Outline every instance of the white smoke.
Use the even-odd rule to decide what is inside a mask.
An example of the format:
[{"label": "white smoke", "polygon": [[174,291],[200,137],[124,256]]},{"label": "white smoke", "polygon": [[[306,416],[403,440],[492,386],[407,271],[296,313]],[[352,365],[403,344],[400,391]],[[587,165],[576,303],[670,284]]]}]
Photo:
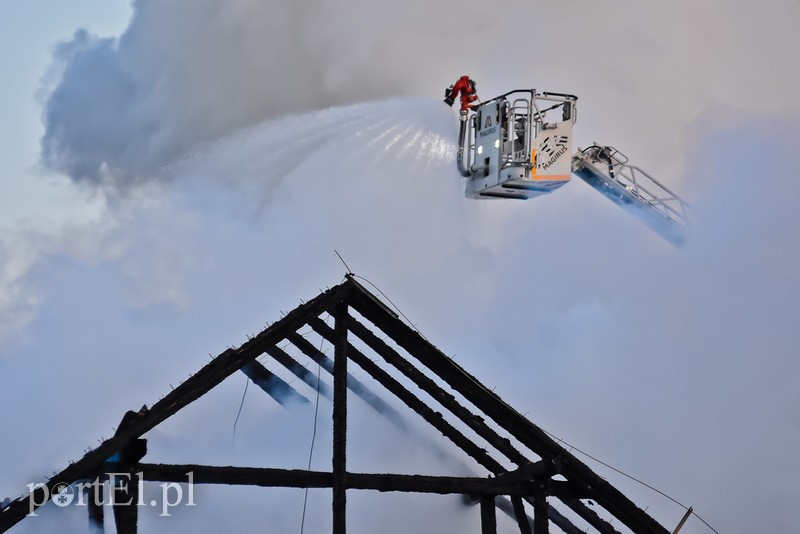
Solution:
[{"label": "white smoke", "polygon": [[769,113],[798,109],[794,97],[800,85],[797,74],[787,70],[779,83],[770,83],[772,59],[790,47],[798,6],[789,0],[774,3],[768,11],[743,2],[734,9],[720,0],[699,8],[691,2],[642,10],[585,3],[534,5],[508,0],[489,11],[476,0],[442,2],[432,11],[420,0],[394,7],[361,0],[342,2],[321,0],[308,4],[235,0],[222,6],[210,0],[169,3],[139,0],[128,28],[119,38],[97,38],[82,30],[56,49],[53,67],[41,91],[45,103],[42,157],[45,166],[108,192],[127,191],[140,181],[152,179],[157,169],[209,140],[272,117],[351,103],[395,97],[437,97],[445,86],[466,71],[478,80],[479,93],[485,98],[518,87],[568,92],[581,96],[578,140],[583,147],[595,140],[624,147],[677,182],[686,165],[685,153],[691,146],[687,128],[712,104]]},{"label": "white smoke", "polygon": [[[686,501],[721,531],[792,531],[796,524],[791,494],[794,452],[800,445],[796,421],[798,341],[793,321],[800,295],[793,153],[798,142],[796,72],[774,73],[771,58],[796,48],[796,2],[759,6],[683,3],[643,10],[630,3],[613,7],[587,2],[538,6],[503,1],[485,18],[485,5],[454,3],[420,17],[421,5],[317,2],[314,7],[250,2],[141,2],[127,31],[118,39],[99,39],[80,32],[58,50],[45,111],[44,162],[76,180],[114,193],[92,225],[6,243],[2,273],[4,330],[0,396],[9,429],[0,443],[1,495],[12,496],[110,433],[123,411],[151,402],[214,355],[338,279],[344,269],[331,250],[338,249],[355,271],[374,280],[434,342],[535,422]],[[482,98],[529,85],[579,94],[578,143],[611,141],[694,204],[694,228],[687,252],[679,252],[581,182],[528,204],[465,201],[452,160],[456,118],[437,100],[444,86],[465,71],[477,78]],[[250,507],[243,491],[225,503],[242,499],[242,516],[210,512],[182,518],[211,530],[251,528],[247,512],[274,501],[275,522],[295,528],[302,495],[277,491]],[[206,433],[227,435],[240,398],[242,379],[213,400],[176,430],[207,425]],[[295,428],[264,395],[249,396],[250,429]],[[601,472],[668,526],[682,513],[642,488]],[[447,504],[416,516],[422,525],[453,517],[477,529],[476,517],[448,513]],[[23,521],[18,530],[42,532],[43,522]],[[756,459],[760,463],[744,485],[740,473]],[[265,464],[278,465],[289,456],[265,453]],[[321,511],[310,523],[324,530],[330,523]],[[387,459],[411,449],[399,440]],[[197,457],[220,451],[213,441]],[[327,495],[319,495],[317,511],[327,507]],[[685,531],[705,532],[695,520]],[[168,452],[183,457],[178,441]]]},{"label": "white smoke", "polygon": [[[81,31],[57,48],[44,117],[46,130],[42,143],[44,164],[80,182],[125,189],[152,174],[154,170],[198,144],[243,126],[253,125],[268,117],[393,96],[438,95],[456,73],[450,65],[469,65],[472,53],[461,45],[463,33],[477,27],[472,13],[480,6],[472,0],[421,17],[424,5],[418,0],[395,8],[365,1],[339,2],[319,1],[309,5],[285,1],[264,3],[250,0],[235,0],[222,6],[212,1],[166,3],[145,0],[137,2],[130,26],[119,39],[97,38]],[[442,43],[430,49],[430,42]],[[387,34],[387,26],[397,31]]]},{"label": "white smoke", "polygon": [[[353,269],[376,281],[434,342],[538,424],[687,501],[723,532],[743,523],[753,530],[765,525],[763,517],[750,515],[740,501],[756,499],[764,506],[781,501],[778,491],[792,482],[776,472],[751,480],[755,493],[730,493],[719,487],[734,487],[732,466],[748,461],[760,440],[741,436],[741,427],[759,428],[760,435],[793,451],[800,438],[790,423],[797,400],[794,355],[800,343],[792,326],[792,311],[800,299],[798,252],[791,233],[799,221],[792,204],[794,182],[779,179],[791,174],[793,146],[800,135],[793,120],[781,122],[782,142],[765,141],[774,124],[717,117],[726,127],[704,131],[691,158],[694,175],[705,177],[693,210],[694,230],[686,252],[673,248],[633,218],[578,181],[551,196],[525,203],[479,202],[464,199],[452,159],[453,116],[436,101],[400,100],[337,108],[268,122],[210,145],[163,171],[172,186],[144,189],[105,215],[110,232],[94,238],[108,253],[91,261],[72,259],[80,253],[50,257],[24,279],[48,298],[26,331],[31,341],[3,364],[19,386],[3,391],[7,404],[41,381],[46,392],[88,407],[74,416],[50,413],[46,402],[34,411],[41,421],[14,435],[4,455],[15,457],[25,436],[59,432],[59,445],[28,446],[30,462],[7,464],[8,480],[27,481],[34,469],[59,469],[89,436],[103,436],[124,410],[154,401],[171,383],[203,365],[206,352],[216,353],[319,290],[321,282],[335,283],[344,269],[331,250],[340,250]],[[217,420],[204,431],[227,437],[241,394],[241,379],[164,431],[171,436],[194,435],[190,427]],[[257,454],[247,443],[247,427],[276,433],[276,426],[305,445],[307,437],[282,417],[266,396],[251,394],[248,407],[262,414],[241,427],[240,453]],[[641,487],[611,479],[666,524],[680,512]],[[195,450],[155,439],[152,454],[215,459],[222,450],[211,441]],[[300,494],[269,492],[269,500],[286,512],[287,526],[298,521]],[[775,177],[783,185],[752,194],[751,178],[756,171]],[[312,524],[327,525],[326,494],[315,492]],[[353,438],[353,451],[402,443],[399,439],[369,441]],[[770,528],[786,531],[794,517],[787,510],[770,517]],[[205,490],[216,499],[247,504],[251,493],[234,491],[229,497]],[[437,506],[428,514],[409,502],[423,524],[438,524]],[[180,525],[209,520],[204,512],[182,515]],[[291,460],[277,452],[260,457],[270,466]],[[479,524],[471,512],[457,517],[467,525]],[[352,524],[371,520],[369,504]],[[214,515],[216,524],[249,525]],[[408,455],[411,465],[436,465]],[[296,424],[311,426],[306,413]]]}]

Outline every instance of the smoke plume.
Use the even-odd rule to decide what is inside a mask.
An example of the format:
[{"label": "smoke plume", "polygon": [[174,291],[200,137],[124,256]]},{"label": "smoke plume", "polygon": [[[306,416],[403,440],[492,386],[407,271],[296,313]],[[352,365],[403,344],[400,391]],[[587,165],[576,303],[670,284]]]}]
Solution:
[{"label": "smoke plume", "polygon": [[[91,224],[2,242],[2,342],[0,403],[4,408],[0,496],[13,496],[111,433],[122,412],[152,402],[214,355],[340,279],[344,268],[331,250],[338,249],[353,270],[375,281],[429,338],[540,426],[692,505],[721,532],[789,532],[796,529],[793,473],[797,472],[798,341],[795,317],[800,298],[796,165],[798,72],[775,68],[776,59],[797,48],[797,3],[786,0],[770,6],[682,1],[645,10],[631,1],[616,7],[590,2],[548,4],[447,2],[441,4],[353,2],[139,1],[128,29],[117,39],[80,32],[57,48],[45,91],[43,163],[80,184],[124,195],[124,202],[106,203]],[[521,86],[578,94],[577,141],[612,143],[692,203],[692,231],[686,251],[677,250],[578,180],[549,197],[525,203],[468,201],[452,163],[456,118],[438,99],[443,88],[463,72],[475,76],[482,99]],[[230,428],[243,394],[240,376],[150,436],[154,460],[306,467],[312,411],[285,411],[252,386],[242,413],[235,452],[230,450]],[[213,507],[185,511],[179,525],[210,531],[262,528],[265,522],[294,531],[302,508],[302,493],[209,492]],[[440,465],[376,416],[354,430],[353,455],[372,465],[425,469]],[[454,501],[409,502],[399,498],[386,512],[397,532],[404,531],[403,514],[415,520],[413,529],[465,532],[479,524]],[[590,464],[666,525],[673,526],[683,512],[639,485]],[[354,531],[375,532],[385,495],[357,496]],[[313,493],[310,523],[320,532],[329,526],[329,495]],[[64,531],[65,516],[53,511],[50,522],[23,521],[19,532]],[[326,469],[324,446],[312,466]],[[694,519],[684,531],[706,532]],[[318,443],[330,443],[323,424]]]},{"label": "smoke plume", "polygon": [[476,28],[473,15],[480,8],[476,1],[458,2],[459,10],[437,9],[422,17],[424,2],[417,0],[393,7],[360,0],[343,4],[330,1],[308,3],[235,0],[224,5],[208,0],[166,3],[144,0],[137,2],[131,24],[120,38],[97,38],[79,30],[70,41],[57,46],[44,117],[46,130],[42,143],[42,157],[46,166],[69,175],[78,182],[123,189],[143,180],[155,170],[193,146],[243,126],[253,125],[266,118],[361,101],[413,95],[437,94],[459,72],[450,66],[468,65],[471,54],[462,46],[448,46],[463,41],[463,34]]}]

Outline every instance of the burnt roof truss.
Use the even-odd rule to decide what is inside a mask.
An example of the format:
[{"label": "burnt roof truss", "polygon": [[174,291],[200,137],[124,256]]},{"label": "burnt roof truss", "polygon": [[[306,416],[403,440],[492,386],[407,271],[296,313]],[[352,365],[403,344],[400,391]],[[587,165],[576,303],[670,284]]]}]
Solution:
[{"label": "burnt roof truss", "polygon": [[[481,528],[484,533],[496,532],[496,509],[514,517],[521,533],[546,534],[552,526],[568,534],[583,532],[617,533],[608,517],[636,533],[668,533],[666,529],[619,491],[414,330],[349,274],[343,282],[295,309],[237,348],[224,351],[151,407],[126,414],[114,435],[47,481],[44,487],[12,502],[0,512],[0,532],[10,528],[27,516],[32,503],[40,503],[61,484],[71,484],[109,472],[109,458],[117,459],[113,472],[141,473],[143,481],[184,482],[187,471],[194,472],[194,483],[307,488],[332,488],[333,534],[345,534],[347,489],[357,489],[467,495],[481,507]],[[149,464],[140,462],[146,449],[143,435],[238,371],[242,372],[280,404],[310,400],[267,368],[273,365],[281,366],[333,404],[333,452],[330,472],[260,468]],[[491,476],[459,477],[355,473],[347,471],[347,389],[402,430],[410,424],[403,413],[352,375],[348,368],[362,371],[484,469]],[[118,532],[136,532],[136,507],[113,507]],[[285,349],[289,344],[331,376],[332,386],[319,379]],[[311,331],[334,346],[333,360],[300,333],[301,329]],[[102,509],[88,507],[95,524],[102,524]],[[570,511],[564,516],[551,503],[560,501]],[[467,428],[483,441],[479,444],[458,427]],[[578,529],[570,515],[580,519],[586,524]],[[414,391],[425,392],[425,401]],[[267,366],[256,360],[263,355]],[[136,493],[135,484],[126,491]]]}]

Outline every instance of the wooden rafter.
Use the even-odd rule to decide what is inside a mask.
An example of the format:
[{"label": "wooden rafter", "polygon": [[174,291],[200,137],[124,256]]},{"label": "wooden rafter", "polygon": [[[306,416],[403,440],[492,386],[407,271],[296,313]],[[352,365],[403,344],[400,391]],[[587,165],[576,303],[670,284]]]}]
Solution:
[{"label": "wooden rafter", "polygon": [[[281,404],[293,399],[307,402],[307,398],[268,369],[270,361],[287,369],[305,384],[333,402],[334,438],[331,473],[242,467],[170,466],[139,463],[137,458],[112,467],[142,473],[145,480],[180,482],[188,469],[194,472],[194,483],[270,485],[292,487],[328,487],[333,489],[333,534],[345,534],[347,489],[468,494],[481,501],[482,530],[493,533],[495,504],[516,519],[521,533],[547,533],[550,522],[567,534],[584,532],[548,503],[550,498],[559,500],[597,532],[613,534],[616,530],[582,501],[589,498],[632,531],[662,534],[668,531],[529,420],[522,416],[393,313],[386,305],[348,275],[347,280],[297,308],[236,349],[226,350],[147,410],[134,413],[114,436],[45,483],[49,496],[56,485],[94,477],[109,471],[108,460],[237,371],[242,371]],[[420,475],[348,473],[346,459],[348,389],[402,430],[409,427],[408,421],[392,404],[349,374],[348,363],[365,372],[382,387],[490,473],[490,477],[436,477]],[[0,533],[23,519],[34,503],[43,501],[44,489],[13,502],[0,513]],[[335,347],[332,360],[297,331],[307,326]],[[320,366],[332,379],[332,388],[290,354],[286,344]],[[394,377],[396,372],[426,393],[438,406],[429,405]],[[489,446],[477,444],[447,418],[458,420]],[[349,335],[390,367],[379,366],[348,339]],[[440,384],[445,384],[477,409],[469,409]],[[332,328],[321,317],[326,314],[335,320]],[[509,437],[535,454],[521,450]],[[255,359],[264,354],[268,357],[262,364]],[[505,466],[510,462],[518,467],[509,471]],[[395,348],[381,338],[387,336]],[[354,313],[373,326],[365,325]],[[532,523],[526,510],[533,511]],[[511,500],[494,499],[505,495]]]}]

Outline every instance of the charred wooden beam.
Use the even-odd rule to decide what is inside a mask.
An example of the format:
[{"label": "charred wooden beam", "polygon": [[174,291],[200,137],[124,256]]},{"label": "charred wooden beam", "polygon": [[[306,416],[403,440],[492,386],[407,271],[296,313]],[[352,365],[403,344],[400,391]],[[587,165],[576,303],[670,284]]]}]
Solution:
[{"label": "charred wooden beam", "polygon": [[264,391],[280,404],[284,406],[293,403],[309,403],[308,399],[297,391],[289,384],[269,370],[256,360],[254,360],[245,364],[240,370],[251,380]]},{"label": "charred wooden beam", "polygon": [[[556,510],[553,506],[548,506],[547,517],[566,534],[585,534],[584,530],[578,528],[568,519]],[[575,498],[576,493],[574,487],[568,482],[551,480],[548,494],[560,500],[571,499]],[[582,511],[574,510],[577,515],[591,524],[590,516]],[[522,500],[534,506],[535,504],[535,497],[529,496],[523,496]],[[610,524],[604,522],[606,527],[610,528]],[[532,529],[533,521],[528,521]],[[595,512],[589,511],[593,514]]]},{"label": "charred wooden beam", "polygon": [[348,379],[347,366],[347,304],[341,303],[336,306],[334,314],[336,339],[334,345],[333,390],[334,388],[333,409],[333,435],[332,472],[333,494],[332,504],[333,510],[333,534],[346,534],[346,492],[347,484],[346,461],[347,426],[347,383]]},{"label": "charred wooden beam", "polygon": [[580,500],[578,499],[566,499],[566,498],[561,501],[570,508],[574,512],[578,514],[594,528],[602,534],[621,534],[616,529]]},{"label": "charred wooden beam", "polygon": [[[148,464],[132,466],[128,471],[145,481],[187,483],[191,472],[191,479],[194,484],[250,485],[264,487],[311,488],[333,488],[333,472],[223,466]],[[537,489],[531,481],[490,478],[407,475],[386,473],[372,474],[346,472],[345,489],[370,490],[382,492],[411,492],[440,494],[532,496]]]},{"label": "charred wooden beam", "polygon": [[[486,424],[483,419],[469,410],[456,400],[454,396],[446,391],[399,354],[370,330],[356,319],[351,317],[348,325],[351,331],[372,350],[413,382],[485,440],[517,465],[523,465],[529,463],[528,459],[511,444],[510,440],[501,436]],[[312,328],[320,325],[314,320],[311,324]]]},{"label": "charred wooden beam", "polygon": [[[348,343],[347,348],[349,359],[363,370],[436,429],[467,454],[495,474],[505,472],[505,468],[501,464],[491,457],[485,449],[480,447],[444,419],[441,413],[434,410],[355,347]],[[317,319],[308,323],[319,333],[324,332],[325,338],[335,339],[333,331],[322,321]],[[407,424],[397,425],[402,431],[407,429]],[[378,413],[383,413],[379,407],[373,406]],[[389,418],[390,422],[396,423],[395,419]]]},{"label": "charred wooden beam", "polygon": [[[348,373],[347,378],[347,385],[350,390],[375,410],[383,415],[399,428],[403,430],[408,430],[408,424],[403,415],[398,412],[378,395],[352,375]],[[291,333],[286,338],[305,354],[329,373],[333,375],[333,361],[302,336],[296,333]],[[329,326],[331,334],[328,342],[335,344],[336,336]],[[309,323],[316,321],[325,324],[320,318],[310,319]],[[349,343],[347,347],[349,352],[351,347]]]},{"label": "charred wooden beam", "polygon": [[[569,493],[568,484],[562,481],[532,480],[528,478],[517,478],[533,484],[533,496],[520,496],[512,495],[508,501],[503,497],[497,497],[495,501],[496,506],[507,514],[511,518],[516,520],[522,534],[531,534],[535,523],[534,519],[527,515],[524,504],[523,499],[534,505],[537,496],[546,495],[560,496],[565,487]],[[540,517],[539,522],[551,521],[562,529],[566,534],[586,534],[583,530],[579,529],[552,507],[539,510]],[[476,495],[465,497],[465,502],[472,504],[482,500]],[[500,482],[509,479],[504,476],[499,476],[494,479]]]},{"label": "charred wooden beam", "polygon": [[[116,486],[109,489],[112,495],[112,508],[116,531],[121,534],[136,534],[138,527],[138,513],[139,491],[138,479],[134,478],[120,483]],[[147,440],[142,438],[134,438],[124,445],[105,465],[124,468],[139,463],[146,454],[147,450]],[[148,409],[144,406],[137,412],[129,411],[125,413],[115,433],[116,436],[124,432],[138,420],[145,416]]]},{"label": "charred wooden beam", "polygon": [[549,458],[534,462],[528,462],[522,465],[516,470],[497,475],[500,478],[519,478],[531,480],[538,479],[547,479],[559,473],[561,464],[560,458]]},{"label": "charred wooden beam", "polygon": [[[507,505],[501,506],[499,503],[497,507],[504,511],[511,517],[517,520],[521,534],[532,534],[534,520],[526,513],[523,500],[528,500],[533,501],[533,497],[511,497]],[[565,534],[586,534],[586,531],[577,527],[554,507],[550,506],[547,513],[549,520]],[[518,506],[513,503],[515,500],[519,502]],[[496,502],[498,504],[499,498]]]},{"label": "charred wooden beam", "polygon": [[[415,491],[437,493],[461,493],[475,495],[510,495],[522,504],[521,498],[533,504],[536,518],[547,518],[569,534],[579,531],[545,502],[548,495],[558,497],[603,534],[617,532],[578,499],[590,497],[635,532],[667,533],[665,529],[559,445],[535,425],[505,404],[502,400],[405,324],[381,302],[349,277],[347,281],[301,306],[238,348],[225,351],[148,410],[132,414],[113,437],[52,478],[45,485],[0,511],[0,531],[5,531],[49,498],[56,486],[92,476],[108,467],[103,464],[118,452],[123,466],[141,468],[146,466],[132,464],[141,457],[137,447],[144,443],[139,437],[202,395],[267,350],[277,349],[276,344],[289,336],[299,336],[296,332],[303,324],[319,321],[320,313],[330,313],[337,321],[333,337],[337,353],[351,352],[352,346],[347,341],[347,331],[355,328],[341,311],[350,306],[436,375],[477,407],[481,415],[485,415],[544,460],[561,456],[564,464],[562,471],[568,481],[531,480],[520,473],[503,478],[458,480],[451,477],[411,477],[404,475],[365,475],[346,473],[346,396],[349,383],[345,366],[343,376],[335,357],[330,371],[334,376],[334,387],[344,388],[344,394],[334,394],[334,413],[338,402],[344,402],[344,414],[333,434],[343,437],[343,443],[335,447],[332,473],[301,472],[306,485],[291,487],[316,487],[307,485],[322,476],[324,484],[342,497],[341,502],[334,505],[334,532],[344,533],[345,489],[374,489],[380,491]],[[510,441],[487,432],[485,436],[476,431],[513,462],[523,467],[528,460],[512,446]],[[455,415],[474,428],[483,425],[491,430],[480,417],[468,411]],[[226,473],[224,478],[248,480],[265,474],[247,468],[243,473]],[[488,456],[483,459],[488,469],[498,474],[502,471],[500,465]],[[336,525],[336,508],[341,507],[341,528]],[[271,470],[271,476],[286,477],[282,470]],[[196,466],[199,474],[204,469],[237,469]],[[485,437],[506,441],[507,445],[489,440]],[[205,473],[212,479],[221,473]],[[490,489],[479,486],[488,482]]]},{"label": "charred wooden beam", "polygon": [[[511,497],[501,496],[497,496],[494,500],[496,508],[506,514],[510,518],[516,521],[518,520],[518,516],[512,503],[512,500],[517,499],[522,499],[518,496]],[[525,519],[532,526],[533,519],[527,515],[523,506],[522,513]],[[465,502],[471,503],[475,500],[475,496],[465,497]]]},{"label": "charred wooden beam", "polygon": [[266,347],[274,345],[286,336],[286,332],[294,332],[310,319],[332,308],[337,303],[346,300],[354,287],[346,282],[323,293],[297,308],[236,349],[227,349],[181,384],[176,387],[122,432],[118,433],[48,480],[43,487],[38,487],[25,497],[14,501],[0,513],[0,532],[7,530],[24,518],[29,512],[44,504],[53,494],[53,490],[60,484],[69,484],[97,472],[102,464],[129,442],[145,433],[203,395],[247,363],[263,353]]},{"label": "charred wooden beam", "polygon": [[132,477],[119,486],[110,490],[113,492],[112,506],[116,532],[120,534],[137,534],[138,512],[139,492],[138,477]]},{"label": "charred wooden beam", "polygon": [[513,511],[521,534],[532,534],[530,523],[521,497],[516,496],[511,498],[511,500],[513,507]]},{"label": "charred wooden beam", "polygon": [[[453,396],[445,391],[390,347],[356,319],[351,316],[348,323],[350,330],[380,356],[444,406],[501,452],[520,465],[527,465],[529,460],[513,447],[508,439],[502,437],[486,425],[481,418],[473,414],[459,403]],[[393,378],[387,379],[382,375],[389,376],[366,357],[360,358],[360,352],[350,345],[348,349],[352,359],[359,358],[358,364],[374,378],[416,411],[460,448],[497,476],[507,471],[483,449],[467,438],[444,420],[443,416],[423,403],[415,395],[407,395],[393,388],[392,381],[396,382]],[[318,317],[308,322],[312,329],[332,343],[335,339],[334,330]],[[570,521],[551,507],[551,520],[568,534],[580,532]],[[570,497],[576,496],[574,491],[565,494]],[[453,428],[454,432],[449,432],[448,427]]]},{"label": "charred wooden beam", "polygon": [[87,495],[87,506],[89,518],[89,524],[91,532],[104,532],[104,492],[102,484],[92,484],[88,486]]},{"label": "charred wooden beam", "polygon": [[332,390],[318,375],[311,372],[280,347],[274,346],[266,349],[266,353],[314,390],[319,392],[321,396],[332,401]]},{"label": "charred wooden beam", "polygon": [[549,505],[547,501],[547,494],[543,487],[537,484],[537,491],[534,497],[534,523],[533,534],[549,534]]},{"label": "charred wooden beam", "polygon": [[592,471],[588,467],[548,436],[544,431],[514,410],[470,374],[432,345],[419,334],[375,302],[361,286],[351,280],[350,284],[355,288],[348,302],[356,310],[392,338],[392,340],[442,379],[451,387],[470,400],[474,405],[517,439],[543,458],[562,456],[564,476],[581,490],[592,495],[595,501],[635,532],[650,532],[658,534],[668,534],[667,530],[610,484]]},{"label": "charred wooden beam", "polygon": [[480,508],[481,512],[481,530],[482,534],[497,534],[495,497],[490,495],[481,498]]},{"label": "charred wooden beam", "polygon": [[550,521],[561,529],[566,534],[585,534],[585,530],[580,529],[574,525],[571,521],[564,516],[554,507],[550,505],[548,513]]},{"label": "charred wooden beam", "polygon": [[[133,438],[119,449],[118,453],[112,456],[108,461],[120,464],[135,464],[140,462],[147,452],[147,440],[142,438]],[[147,407],[143,406],[138,412],[128,411],[124,414],[115,432],[115,436],[126,431],[130,426],[147,414]]]}]

